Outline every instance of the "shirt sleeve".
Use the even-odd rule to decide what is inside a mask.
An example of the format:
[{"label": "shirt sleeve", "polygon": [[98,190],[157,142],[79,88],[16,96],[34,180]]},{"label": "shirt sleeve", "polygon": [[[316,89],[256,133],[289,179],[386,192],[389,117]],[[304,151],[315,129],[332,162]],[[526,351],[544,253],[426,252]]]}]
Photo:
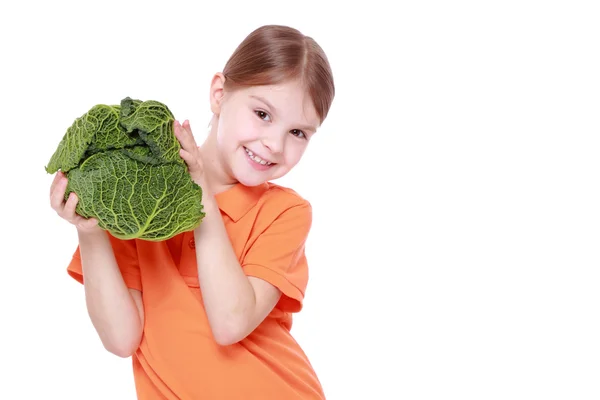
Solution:
[{"label": "shirt sleeve", "polygon": [[310,204],[306,201],[300,204],[292,206],[281,213],[258,237],[251,246],[243,259],[242,266],[245,271],[246,275],[260,278],[279,288],[282,292],[282,297],[277,306],[284,312],[297,312],[301,310],[308,279],[308,265],[305,250],[305,244],[312,224],[312,210]]},{"label": "shirt sleeve", "polygon": [[[135,289],[142,291],[142,286],[136,244],[135,240],[124,240],[118,239],[107,233],[118,265],[125,283],[128,288]],[[84,280],[79,246],[78,245],[67,268],[68,274],[83,285]]]}]

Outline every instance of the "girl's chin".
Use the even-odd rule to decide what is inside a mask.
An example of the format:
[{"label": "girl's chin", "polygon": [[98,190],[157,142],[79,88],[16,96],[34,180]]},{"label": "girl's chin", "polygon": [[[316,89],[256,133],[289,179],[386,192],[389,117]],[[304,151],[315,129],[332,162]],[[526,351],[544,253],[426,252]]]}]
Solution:
[{"label": "girl's chin", "polygon": [[257,186],[269,181],[279,178],[281,176],[282,166],[279,164],[275,164],[268,166],[259,164],[249,158],[246,152],[244,151],[241,157],[237,157],[233,160],[234,164],[232,170],[237,181],[246,186]]},{"label": "girl's chin", "polygon": [[260,172],[256,171],[249,171],[246,169],[242,169],[235,172],[237,172],[235,175],[236,180],[245,186],[251,187],[260,185],[266,182],[279,178],[278,174],[274,174],[275,170],[269,170]]},{"label": "girl's chin", "polygon": [[270,174],[266,173],[259,173],[253,172],[241,169],[243,170],[239,170],[234,174],[237,181],[245,186],[249,186],[250,187],[259,185],[270,179]]}]

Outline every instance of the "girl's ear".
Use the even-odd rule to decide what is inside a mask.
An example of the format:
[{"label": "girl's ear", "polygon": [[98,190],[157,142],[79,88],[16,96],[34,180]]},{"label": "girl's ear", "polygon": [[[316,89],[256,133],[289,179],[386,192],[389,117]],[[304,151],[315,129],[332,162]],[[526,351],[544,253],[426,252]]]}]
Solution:
[{"label": "girl's ear", "polygon": [[224,86],[225,78],[222,73],[216,73],[213,78],[211,84],[209,97],[211,108],[212,113],[216,115],[220,115],[221,106],[224,95]]}]

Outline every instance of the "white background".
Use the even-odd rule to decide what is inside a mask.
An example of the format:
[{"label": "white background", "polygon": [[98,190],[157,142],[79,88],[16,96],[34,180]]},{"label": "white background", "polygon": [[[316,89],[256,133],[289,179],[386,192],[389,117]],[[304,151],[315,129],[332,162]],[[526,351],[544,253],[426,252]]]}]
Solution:
[{"label": "white background", "polygon": [[304,311],[296,317],[293,332],[309,356],[330,399],[600,399],[599,236],[600,15],[591,1],[413,2],[360,2],[334,6],[331,2],[188,2],[68,1],[2,2],[0,32],[2,223],[0,298],[0,399],[133,399],[135,395],[129,359],[119,359],[104,350],[87,316],[82,287],[64,271],[77,243],[74,228],[58,218],[49,207],[48,194],[52,178],[43,169],[70,123],[97,103],[113,104],[127,96],[165,101],[179,120],[190,119],[200,142],[209,119],[208,88],[213,73],[220,71],[238,43],[252,30],[265,23],[289,24],[314,37],[327,52],[336,77],[337,95],[329,117],[296,170],[280,182],[296,189],[313,203],[315,221],[309,244],[311,275]]}]

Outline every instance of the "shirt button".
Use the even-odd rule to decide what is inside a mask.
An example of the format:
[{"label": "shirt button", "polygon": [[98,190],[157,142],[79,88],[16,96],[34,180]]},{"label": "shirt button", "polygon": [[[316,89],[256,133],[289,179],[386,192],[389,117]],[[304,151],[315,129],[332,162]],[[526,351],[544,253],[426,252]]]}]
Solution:
[{"label": "shirt button", "polygon": [[191,239],[190,239],[188,243],[190,248],[195,249],[195,239],[193,238]]}]

